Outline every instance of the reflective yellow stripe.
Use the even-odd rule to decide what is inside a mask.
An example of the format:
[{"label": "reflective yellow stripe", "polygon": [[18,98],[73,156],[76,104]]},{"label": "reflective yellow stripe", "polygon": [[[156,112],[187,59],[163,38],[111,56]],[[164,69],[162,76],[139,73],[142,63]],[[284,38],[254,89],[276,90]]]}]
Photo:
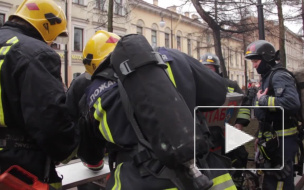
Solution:
[{"label": "reflective yellow stripe", "polygon": [[229,173],[222,175],[217,177],[211,180],[213,180],[213,185],[210,190],[237,190],[237,189]]},{"label": "reflective yellow stripe", "polygon": [[171,81],[174,85],[176,88],[176,85],[173,73],[169,63],[168,62],[166,63],[167,67],[167,72]]},{"label": "reflective yellow stripe", "polygon": [[168,189],[163,189],[166,190],[178,190],[178,188],[170,188]]},{"label": "reflective yellow stripe", "polygon": [[278,181],[276,190],[283,190],[283,188],[284,182],[282,181]]},{"label": "reflective yellow stripe", "polygon": [[250,118],[250,109],[246,108],[240,108],[238,113],[237,118],[244,119],[245,119],[249,120]]},{"label": "reflective yellow stripe", "polygon": [[[268,106],[275,106],[275,97],[268,97]],[[276,111],[276,109],[274,108],[269,108],[270,111]]]},{"label": "reflective yellow stripe", "polygon": [[107,114],[105,110],[103,110],[101,102],[101,98],[99,96],[98,100],[98,104],[96,108],[95,107],[94,118],[99,121],[99,129],[105,139],[110,142],[115,143],[114,141],[108,125],[107,120]]},{"label": "reflective yellow stripe", "polygon": [[263,146],[259,146],[260,151],[262,152],[264,156],[266,156],[268,160],[271,160],[266,153]]},{"label": "reflective yellow stripe", "polygon": [[120,163],[117,167],[114,174],[115,179],[115,183],[113,188],[111,189],[114,190],[121,190],[121,186],[120,175],[120,170],[123,163]]},{"label": "reflective yellow stripe", "polygon": [[58,190],[62,188],[62,183],[60,182],[56,183],[53,183],[49,184],[49,185]]},{"label": "reflective yellow stripe", "polygon": [[293,127],[293,128],[286,129],[282,131],[283,130],[280,130],[276,131],[277,135],[280,136],[288,136],[296,134],[298,132],[297,127]]},{"label": "reflective yellow stripe", "polygon": [[[18,42],[19,42],[18,38],[16,36],[12,38],[8,40],[7,40],[6,44],[10,46],[5,46],[1,47],[0,51],[0,55],[6,55],[8,51],[9,51],[12,46]],[[6,127],[5,121],[4,119],[4,115],[2,99],[1,96],[2,98],[2,91],[1,78],[1,74],[0,77],[0,126],[5,127]],[[4,59],[1,59],[0,62],[0,75],[1,73],[2,66],[4,62]]]},{"label": "reflective yellow stripe", "polygon": [[0,151],[4,149],[2,148],[0,148]]},{"label": "reflective yellow stripe", "polygon": [[259,101],[257,99],[255,106],[259,106]]},{"label": "reflective yellow stripe", "polygon": [[234,88],[230,87],[228,87],[228,91],[229,93],[233,93],[234,92]]},{"label": "reflective yellow stripe", "polygon": [[[286,129],[282,131],[283,130],[279,130],[275,131],[279,137],[284,136],[289,136],[294,135],[298,133],[297,127],[293,127],[293,128]],[[265,139],[270,138],[272,137],[272,133],[270,131],[266,131],[265,133],[264,131],[264,137],[265,137],[267,138]],[[262,137],[262,133],[260,132],[259,131],[258,138],[261,138]]]}]

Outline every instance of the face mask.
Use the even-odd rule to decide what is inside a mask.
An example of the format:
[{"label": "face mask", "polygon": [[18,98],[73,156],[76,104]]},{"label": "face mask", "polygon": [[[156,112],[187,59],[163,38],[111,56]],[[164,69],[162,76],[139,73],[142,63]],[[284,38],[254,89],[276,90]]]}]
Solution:
[{"label": "face mask", "polygon": [[262,74],[266,74],[271,68],[271,67],[266,61],[262,60],[261,61],[259,65],[256,70],[257,70],[257,73]]}]

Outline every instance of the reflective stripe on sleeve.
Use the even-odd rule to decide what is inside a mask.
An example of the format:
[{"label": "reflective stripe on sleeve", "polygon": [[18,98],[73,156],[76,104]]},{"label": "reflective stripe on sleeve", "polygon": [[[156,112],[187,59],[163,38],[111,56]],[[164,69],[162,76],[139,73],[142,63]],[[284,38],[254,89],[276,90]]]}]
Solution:
[{"label": "reflective stripe on sleeve", "polygon": [[226,174],[222,175],[221,175],[213,179],[212,178],[213,184],[213,185],[210,190],[237,190],[237,189],[229,173]]},{"label": "reflective stripe on sleeve", "polygon": [[94,114],[94,118],[99,121],[99,129],[101,133],[106,140],[110,142],[115,143],[113,139],[112,135],[107,122],[107,115],[106,111],[102,108],[101,98],[99,96],[98,101],[97,106],[96,106]]},{"label": "reflective stripe on sleeve", "polygon": [[237,118],[243,119],[250,120],[250,109],[246,108],[240,108],[238,113]]},{"label": "reflective stripe on sleeve", "polygon": [[[275,106],[275,97],[270,97],[269,95],[268,100],[268,106]],[[276,111],[276,109],[274,108],[269,108],[270,111]]]},{"label": "reflective stripe on sleeve", "polygon": [[[297,127],[293,127],[288,129],[283,130],[279,130],[275,131],[276,133],[279,137],[284,136],[289,136],[294,135],[298,133],[298,131]],[[272,134],[270,131],[265,131],[264,134],[264,136],[266,139],[267,140],[271,138],[272,138],[273,135]],[[259,131],[258,138],[262,138],[262,132],[260,132]]]},{"label": "reflective stripe on sleeve", "polygon": [[230,87],[228,87],[228,91],[229,93],[233,93],[234,92],[234,88]]},{"label": "reflective stripe on sleeve", "polygon": [[[13,45],[19,42],[18,38],[16,36],[8,40],[4,46],[2,47],[1,47],[0,51],[0,55],[6,55],[7,53]],[[0,77],[0,126],[2,127],[6,127],[5,121],[4,119],[4,115],[2,99],[2,91],[1,78],[1,74]],[[4,62],[4,56],[0,61],[0,75],[1,73],[2,66]]]}]

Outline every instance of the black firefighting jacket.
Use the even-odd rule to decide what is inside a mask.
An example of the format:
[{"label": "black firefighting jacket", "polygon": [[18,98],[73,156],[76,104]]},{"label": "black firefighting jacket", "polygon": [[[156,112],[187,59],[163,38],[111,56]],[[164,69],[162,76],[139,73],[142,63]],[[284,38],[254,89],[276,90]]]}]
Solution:
[{"label": "black firefighting jacket", "polygon": [[[23,27],[15,23],[7,22],[4,26],[0,28],[0,77],[1,75],[0,88],[1,97],[0,106],[0,142],[7,142],[0,145],[0,172],[4,172],[8,167],[15,164],[20,166],[37,176],[42,180],[45,172],[45,168],[47,157],[56,162],[61,161],[67,158],[77,146],[78,142],[78,136],[77,131],[70,119],[65,104],[65,94],[60,74],[61,64],[60,58],[58,54],[42,40],[40,35],[34,31],[24,30]],[[50,183],[61,181],[55,170],[54,162],[51,162],[50,173]]]},{"label": "black firefighting jacket", "polygon": [[[262,96],[259,100],[255,99],[252,105],[261,106],[279,106],[284,109],[284,126],[283,124],[282,111],[280,108],[276,108],[272,107],[268,109],[264,108],[260,109],[254,109],[255,115],[259,121],[268,123],[273,125],[274,130],[276,130],[279,136],[283,135],[286,136],[295,134],[297,132],[296,125],[292,118],[299,110],[301,105],[294,78],[290,74],[283,70],[278,70],[273,74],[271,84],[270,83],[270,79],[272,71],[273,70],[269,70],[269,72],[262,76],[262,80],[261,89],[263,91],[271,85],[273,90],[269,89],[267,95]],[[272,68],[274,69],[281,66],[279,63]],[[282,125],[284,128],[288,132],[282,132]]]},{"label": "black firefighting jacket", "polygon": [[[81,144],[78,155],[83,161],[93,165],[98,163],[103,158],[97,156],[104,156],[99,152],[104,150],[100,146],[96,146],[96,142],[109,142],[117,147],[127,150],[138,144],[137,136],[135,134],[133,128],[129,122],[125,113],[123,107],[120,97],[118,86],[116,80],[111,80],[101,76],[97,72],[93,78],[92,84],[88,87],[86,92],[87,96],[87,102],[90,109],[90,119],[91,124],[82,128],[82,133],[81,131],[83,141],[87,145]],[[205,67],[195,59],[177,50],[162,48],[158,51],[163,55],[164,62],[169,63],[167,70],[169,77],[183,97],[183,98],[193,114],[195,106],[221,106],[224,102],[226,97],[227,89],[225,85],[224,79],[212,71]],[[92,136],[83,137],[84,133]]]}]

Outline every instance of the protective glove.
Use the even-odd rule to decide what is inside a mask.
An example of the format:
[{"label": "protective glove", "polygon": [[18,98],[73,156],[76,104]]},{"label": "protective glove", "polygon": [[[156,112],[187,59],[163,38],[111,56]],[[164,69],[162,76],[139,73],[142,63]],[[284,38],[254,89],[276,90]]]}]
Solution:
[{"label": "protective glove", "polygon": [[83,165],[91,170],[96,171],[97,171],[101,170],[104,166],[104,159],[102,159],[99,163],[95,164],[88,164],[84,162],[83,161]]}]

